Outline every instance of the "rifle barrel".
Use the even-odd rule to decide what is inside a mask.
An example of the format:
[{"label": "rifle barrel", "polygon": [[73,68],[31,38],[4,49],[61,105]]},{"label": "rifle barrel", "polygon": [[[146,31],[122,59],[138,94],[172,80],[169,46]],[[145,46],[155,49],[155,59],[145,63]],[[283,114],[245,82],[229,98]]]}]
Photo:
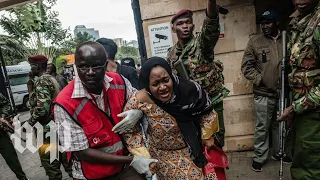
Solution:
[{"label": "rifle barrel", "polygon": [[[286,65],[287,51],[287,47],[286,45],[287,41],[286,37],[287,37],[286,31],[282,31],[282,38],[283,52],[281,62],[280,61],[281,69],[280,76],[281,76],[280,80],[281,84],[280,96],[279,101],[279,112],[281,116],[284,112],[284,110],[286,105],[285,100],[286,100],[285,93],[285,75]],[[282,122],[279,123],[279,150],[280,162],[279,179],[282,180],[283,178],[283,157],[285,156],[284,149],[284,142],[286,134],[285,124],[283,120]]]}]

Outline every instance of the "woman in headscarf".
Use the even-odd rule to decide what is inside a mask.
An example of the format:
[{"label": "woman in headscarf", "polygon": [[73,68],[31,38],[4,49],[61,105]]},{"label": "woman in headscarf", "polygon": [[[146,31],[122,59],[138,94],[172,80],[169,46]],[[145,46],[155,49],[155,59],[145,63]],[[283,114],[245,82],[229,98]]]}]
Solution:
[{"label": "woman in headscarf", "polygon": [[[216,112],[214,111],[206,92],[197,83],[182,79],[172,74],[170,66],[164,59],[157,57],[152,57],[143,65],[140,72],[139,83],[142,90],[138,91],[126,104],[125,110],[135,109],[139,109],[144,112],[147,122],[147,129],[146,134],[148,138],[143,138],[143,133],[139,124],[133,129],[132,133],[125,133],[125,139],[128,145],[128,149],[133,155],[137,155],[155,158],[159,161],[152,171],[157,174],[158,179],[187,179],[191,180],[208,179],[216,179],[215,172],[205,178],[202,172],[202,168],[206,165],[207,161],[203,153],[203,145],[208,146],[213,146],[214,142],[211,136],[218,131],[218,121]],[[143,141],[147,139],[148,143]]]}]

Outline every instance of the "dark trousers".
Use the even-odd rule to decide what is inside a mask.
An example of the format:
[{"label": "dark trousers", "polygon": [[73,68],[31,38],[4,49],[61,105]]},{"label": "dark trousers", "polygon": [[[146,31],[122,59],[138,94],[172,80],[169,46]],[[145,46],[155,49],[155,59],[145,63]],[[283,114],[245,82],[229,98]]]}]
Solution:
[{"label": "dark trousers", "polygon": [[[120,173],[114,175],[106,178],[100,179],[98,180],[146,180],[145,175],[142,175],[136,172],[136,170],[130,166],[127,166],[127,167],[123,169]],[[74,180],[80,180],[75,178],[74,178]]]},{"label": "dark trousers", "polygon": [[11,140],[7,132],[1,131],[0,132],[0,153],[3,157],[10,168],[15,174],[18,179],[21,180],[25,180],[27,179],[25,174],[23,171],[20,163],[13,145]]}]

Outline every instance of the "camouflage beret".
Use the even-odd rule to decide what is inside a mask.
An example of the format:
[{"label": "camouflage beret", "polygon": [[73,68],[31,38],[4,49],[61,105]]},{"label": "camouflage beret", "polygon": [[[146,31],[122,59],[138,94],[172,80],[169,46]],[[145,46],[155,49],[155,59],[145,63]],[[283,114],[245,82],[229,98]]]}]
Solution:
[{"label": "camouflage beret", "polygon": [[171,23],[173,24],[177,19],[183,16],[190,17],[194,16],[193,15],[193,12],[192,11],[187,9],[182,9],[184,10],[179,11],[176,15],[172,17]]},{"label": "camouflage beret", "polygon": [[35,55],[37,56],[32,56],[28,57],[28,62],[31,64],[43,64],[48,62],[48,60],[46,56],[40,55]]}]

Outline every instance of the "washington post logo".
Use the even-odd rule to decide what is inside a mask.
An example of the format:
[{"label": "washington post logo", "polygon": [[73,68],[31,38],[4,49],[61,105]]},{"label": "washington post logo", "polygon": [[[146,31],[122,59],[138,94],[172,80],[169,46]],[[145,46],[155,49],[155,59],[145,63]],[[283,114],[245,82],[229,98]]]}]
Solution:
[{"label": "washington post logo", "polygon": [[[64,147],[59,144],[58,135],[59,137],[58,130],[59,126],[63,126],[64,130],[70,130],[69,125],[65,121],[61,124],[57,124],[51,121],[47,124],[49,131],[44,133],[44,126],[37,122],[33,127],[27,122],[21,126],[21,122],[18,119],[18,115],[13,119],[14,125],[14,134],[10,135],[12,140],[15,148],[18,152],[22,153],[26,150],[28,150],[32,153],[36,153],[38,151],[41,153],[50,153],[50,164],[55,160],[59,160],[59,152],[63,153],[68,147]],[[22,133],[25,129],[26,138],[22,140]],[[44,139],[50,139],[49,140]],[[44,136],[45,133],[45,138]]]}]

